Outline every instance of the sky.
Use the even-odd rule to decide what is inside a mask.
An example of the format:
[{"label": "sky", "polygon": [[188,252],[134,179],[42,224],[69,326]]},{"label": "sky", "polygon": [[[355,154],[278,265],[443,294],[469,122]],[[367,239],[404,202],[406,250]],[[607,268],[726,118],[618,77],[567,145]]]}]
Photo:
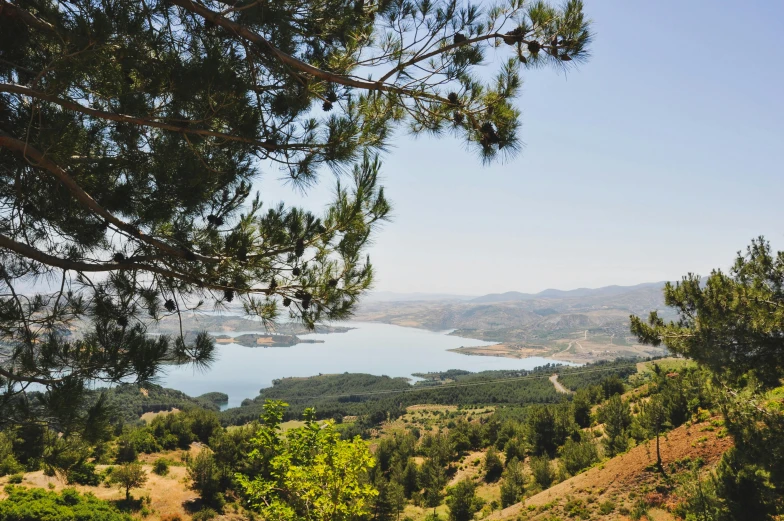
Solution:
[{"label": "sky", "polygon": [[[511,161],[486,166],[456,138],[414,138],[401,131],[383,160],[383,185],[394,206],[393,219],[376,236],[369,252],[377,274],[376,291],[449,293],[471,295],[509,291],[537,292],[548,288],[569,289],[678,279],[689,272],[707,275],[714,268],[726,268],[753,238],[763,234],[775,248],[784,249],[784,60],[780,47],[784,26],[784,1],[666,0],[651,2],[620,0],[584,0],[596,34],[591,60],[566,74],[549,68],[523,72],[524,86],[517,103],[522,112],[524,150]],[[275,171],[264,174],[256,186],[265,201],[287,201],[318,211],[329,199],[335,180],[330,172],[303,198],[279,181]],[[493,68],[494,54],[489,53],[486,68]]]}]

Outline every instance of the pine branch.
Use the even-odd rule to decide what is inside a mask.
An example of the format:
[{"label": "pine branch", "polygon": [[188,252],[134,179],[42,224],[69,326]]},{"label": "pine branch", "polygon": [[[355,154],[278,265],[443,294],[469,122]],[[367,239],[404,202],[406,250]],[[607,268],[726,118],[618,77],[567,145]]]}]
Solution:
[{"label": "pine branch", "polygon": [[[189,275],[152,265],[142,264],[134,262],[119,262],[91,263],[60,258],[46,253],[26,244],[18,242],[0,233],[0,246],[32,260],[57,268],[79,272],[103,272],[137,270],[149,272],[175,279],[204,288],[224,291],[228,290],[240,293],[259,293],[266,294],[270,291],[266,288],[239,288],[229,285],[209,283]],[[278,286],[276,291],[281,291],[299,288],[299,286],[291,285],[287,286]]]},{"label": "pine branch", "polygon": [[170,0],[172,4],[177,5],[190,12],[198,15],[210,22],[223,28],[232,33],[258,45],[263,52],[278,59],[284,64],[299,71],[328,82],[370,91],[388,92],[412,98],[423,97],[444,103],[449,103],[448,99],[435,95],[401,88],[378,81],[369,81],[325,71],[302,61],[276,48],[270,41],[240,24],[228,19],[200,4],[195,3],[191,0]]},{"label": "pine branch", "polygon": [[171,255],[185,259],[189,258],[206,262],[219,262],[225,259],[205,256],[197,253],[187,251],[183,248],[177,248],[144,233],[134,226],[121,220],[105,209],[89,194],[63,169],[35,148],[23,141],[17,139],[0,130],[0,146],[22,154],[31,166],[39,168],[48,172],[67,188],[80,203],[121,230],[133,237]]},{"label": "pine branch", "polygon": [[306,145],[302,144],[286,145],[279,145],[268,142],[264,142],[231,134],[203,129],[191,128],[186,126],[158,121],[146,118],[115,113],[93,109],[74,102],[41,92],[24,86],[5,83],[0,83],[0,92],[7,92],[25,95],[59,105],[64,108],[78,112],[101,119],[173,131],[182,133],[213,137],[250,144],[262,148],[268,152],[289,149],[298,150],[316,148],[323,145]]},{"label": "pine branch", "polygon": [[47,22],[42,20],[25,10],[4,0],[0,0],[0,16],[6,16],[20,20],[29,26],[50,32],[56,33],[56,28]]}]

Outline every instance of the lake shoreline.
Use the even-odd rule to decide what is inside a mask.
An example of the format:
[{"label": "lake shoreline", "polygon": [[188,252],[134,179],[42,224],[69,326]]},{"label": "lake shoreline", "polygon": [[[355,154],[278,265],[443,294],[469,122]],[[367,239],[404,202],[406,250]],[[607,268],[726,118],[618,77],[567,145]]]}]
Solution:
[{"label": "lake shoreline", "polygon": [[426,330],[385,324],[361,322],[346,322],[341,327],[352,328],[341,334],[315,333],[300,335],[307,343],[299,343],[291,347],[265,349],[260,343],[247,347],[231,341],[240,334],[269,335],[260,327],[256,330],[226,333],[220,330],[210,332],[214,335],[226,335],[216,348],[216,358],[210,367],[202,371],[189,366],[170,366],[159,383],[165,387],[179,390],[191,396],[198,396],[209,391],[219,391],[229,395],[229,407],[237,407],[244,399],[257,397],[260,389],[272,386],[273,381],[281,378],[314,376],[319,374],[356,373],[412,379],[413,373],[441,372],[453,369],[475,372],[490,370],[528,370],[547,364],[569,362],[536,356],[522,358],[470,356],[452,350],[457,348],[480,349],[497,343],[448,335],[449,331],[434,332]]}]

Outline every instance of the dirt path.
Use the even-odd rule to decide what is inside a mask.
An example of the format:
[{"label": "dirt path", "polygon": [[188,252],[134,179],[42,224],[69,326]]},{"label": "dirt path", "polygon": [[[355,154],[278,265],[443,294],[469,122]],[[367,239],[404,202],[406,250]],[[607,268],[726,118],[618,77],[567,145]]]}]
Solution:
[{"label": "dirt path", "polygon": [[573,394],[573,391],[572,391],[561,384],[558,380],[558,373],[552,375],[549,379],[553,384],[557,392],[565,394]]}]

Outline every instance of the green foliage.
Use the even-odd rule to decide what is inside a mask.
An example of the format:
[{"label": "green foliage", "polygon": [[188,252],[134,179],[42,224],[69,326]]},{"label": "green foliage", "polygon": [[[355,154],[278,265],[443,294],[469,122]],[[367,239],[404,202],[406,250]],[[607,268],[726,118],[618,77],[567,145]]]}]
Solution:
[{"label": "green foliage", "polygon": [[557,406],[534,406],[529,409],[526,424],[528,441],[534,454],[539,455],[545,454],[553,457],[558,447],[564,443],[566,439],[576,434],[577,430],[571,407],[568,403],[563,403]]},{"label": "green foliage", "polygon": [[156,474],[162,476],[166,476],[169,472],[169,468],[170,464],[169,460],[163,458],[159,458],[154,461],[152,471]]},{"label": "green foliage", "polygon": [[572,403],[575,422],[581,428],[586,428],[590,426],[591,422],[591,411],[593,403],[590,394],[590,389],[584,388],[577,391],[574,396]]},{"label": "green foliage", "polygon": [[598,510],[600,514],[604,515],[608,515],[614,512],[616,505],[612,500],[607,500],[600,503]]},{"label": "green foliage", "polygon": [[543,490],[549,488],[555,480],[556,476],[552,464],[547,456],[535,456],[530,459],[530,469],[535,483],[537,483]]},{"label": "green foliage", "polygon": [[[749,246],[744,254],[740,253],[728,274],[716,269],[706,280],[690,273],[678,284],[665,286],[665,302],[678,313],[678,321],[665,323],[657,313],[652,313],[647,323],[632,316],[632,330],[643,343],[664,344],[673,352],[690,357],[710,371],[710,378],[702,370],[663,375],[661,369],[654,365],[654,383],[658,393],[650,411],[643,410],[642,423],[655,430],[666,425],[661,419],[677,424],[708,405],[718,406],[724,417],[724,427],[732,435],[734,447],[724,454],[715,471],[703,480],[695,467],[692,479],[684,485],[684,500],[676,509],[678,514],[689,519],[721,520],[740,519],[774,519],[784,511],[784,414],[779,406],[770,406],[764,391],[779,385],[784,372],[781,355],[782,313],[784,253],[773,254],[768,243],[760,237]],[[709,379],[717,386],[714,392],[704,383]]]},{"label": "green foliage", "polygon": [[193,514],[192,519],[194,521],[209,521],[217,517],[218,513],[213,509],[208,507],[201,510]]},{"label": "green foliage", "polygon": [[599,460],[599,455],[596,446],[589,439],[584,439],[580,441],[575,441],[569,438],[560,450],[560,463],[562,468],[566,475],[573,476],[592,465]]},{"label": "green foliage", "polygon": [[501,476],[504,469],[503,464],[495,447],[491,446],[488,450],[485,456],[483,468],[484,480],[489,483],[497,481]]},{"label": "green foliage", "polygon": [[176,408],[181,411],[185,411],[196,408],[209,410],[217,412],[219,408],[218,404],[229,397],[222,393],[209,393],[199,397],[193,398],[180,391],[163,387],[152,383],[147,383],[143,385],[127,383],[121,383],[110,388],[91,391],[86,392],[86,401],[90,406],[94,406],[101,402],[102,407],[106,412],[108,423],[115,425],[122,424],[131,425],[140,423],[139,417],[148,412],[155,412],[168,411]]},{"label": "green foliage", "polygon": [[129,463],[135,461],[139,453],[153,453],[162,450],[161,445],[150,428],[144,427],[140,428],[128,428],[118,437],[117,444],[117,454],[116,459],[118,463]]},{"label": "green foliage", "polygon": [[600,422],[604,424],[604,430],[606,435],[603,441],[605,448],[606,454],[611,457],[626,451],[629,443],[629,429],[632,423],[632,418],[630,408],[628,403],[622,400],[618,394],[614,395],[601,406],[598,411],[598,418]]},{"label": "green foliage", "polygon": [[[547,365],[531,371],[490,371],[454,374],[457,383],[477,383],[481,381],[494,381],[485,385],[454,387],[437,385],[417,386],[423,389],[412,391],[407,379],[363,374],[342,374],[275,380],[272,387],[262,389],[258,397],[241,407],[230,409],[221,413],[222,424],[241,425],[258,417],[266,400],[286,399],[292,405],[283,419],[297,419],[307,407],[316,407],[318,419],[328,419],[338,415],[356,415],[362,418],[363,426],[370,427],[390,418],[397,418],[405,412],[405,406],[417,404],[436,404],[453,405],[556,403],[562,399],[547,378],[527,380],[525,386],[513,381],[497,382],[502,379],[535,375],[548,376],[552,373],[552,366]],[[441,379],[441,373],[432,373],[432,378]]]},{"label": "green foliage", "polygon": [[237,482],[252,506],[260,510],[265,518],[278,519],[330,520],[334,521],[347,520],[366,513],[377,492],[365,482],[367,472],[375,463],[367,447],[361,440],[343,441],[330,423],[322,427],[316,421],[313,411],[307,411],[304,417],[305,426],[288,431],[284,437],[280,430],[285,407],[285,403],[270,401],[265,406],[262,423],[252,443],[254,447],[248,458],[258,463],[262,472],[251,474],[236,474]]},{"label": "green foliage", "polygon": [[6,488],[7,496],[0,504],[0,521],[59,521],[63,520],[90,521],[132,521],[131,516],[120,512],[108,502],[100,500],[90,494],[82,495],[72,489],[65,489],[60,494],[42,489],[32,489],[11,486]]},{"label": "green foliage", "polygon": [[420,489],[419,484],[419,468],[413,458],[409,458],[406,463],[400,481],[404,488],[404,494],[407,499],[411,499],[412,495]]},{"label": "green foliage", "polygon": [[502,477],[500,492],[501,494],[501,506],[505,508],[522,500],[524,492],[525,479],[523,465],[517,458],[508,461]]},{"label": "green foliage", "polygon": [[69,484],[76,484],[92,486],[96,486],[100,484],[101,480],[100,474],[96,473],[96,465],[87,461],[82,459],[76,465],[70,466],[66,472],[66,479]]},{"label": "green foliage", "polygon": [[130,491],[134,488],[142,487],[147,481],[148,477],[142,466],[138,463],[126,463],[115,467],[108,478],[108,482],[117,486],[121,489],[125,490],[127,500],[131,499]]},{"label": "green foliage", "polygon": [[463,479],[453,486],[449,488],[447,492],[446,503],[449,509],[449,521],[470,521],[475,513],[479,510],[480,506],[477,500],[476,493],[476,485],[469,479]]},{"label": "green foliage", "polygon": [[0,431],[0,477],[22,471],[23,467],[16,459],[13,448],[13,440],[11,437],[10,433]]},{"label": "green foliage", "polygon": [[675,308],[679,316],[677,322],[666,323],[653,311],[647,323],[638,317],[632,316],[632,331],[642,342],[658,345],[663,343],[673,352],[689,357],[709,368],[715,373],[737,381],[750,373],[766,386],[776,386],[784,374],[781,338],[784,333],[784,280],[781,275],[784,270],[784,252],[773,253],[768,242],[759,237],[748,247],[745,254],[740,253],[728,274],[716,269],[706,280],[693,274],[684,277],[680,283],[665,285],[665,304]]},{"label": "green foliage", "polygon": [[192,481],[191,488],[199,493],[203,501],[208,504],[220,504],[221,480],[220,471],[213,453],[209,450],[203,449],[193,458],[187,463],[188,476]]},{"label": "green foliage", "polygon": [[[189,309],[240,301],[245,311],[268,323],[284,316],[313,327],[316,321],[346,319],[373,281],[373,269],[366,255],[367,245],[392,210],[379,183],[378,153],[389,148],[397,128],[433,134],[455,133],[486,161],[516,154],[520,111],[512,104],[521,87],[520,69],[550,64],[560,70],[587,58],[592,34],[579,0],[558,7],[508,0],[489,10],[442,0],[420,3],[287,0],[253,3],[228,11],[221,1],[158,0],[97,5],[90,0],[20,2],[5,10],[0,22],[0,106],[4,107],[0,139],[0,205],[15,209],[0,215],[0,341],[11,350],[0,367],[11,400],[3,400],[0,417],[17,425],[43,420],[65,436],[88,431],[88,420],[106,415],[82,406],[89,401],[89,382],[150,382],[166,363],[206,366],[214,359],[215,345],[207,333],[181,332],[173,337],[147,335],[148,322]],[[333,197],[321,216],[282,204],[266,207],[250,188],[267,164],[282,169],[287,180],[304,190],[316,184],[321,170],[341,172]],[[52,280],[53,291],[21,297],[22,281],[36,276]],[[500,58],[489,77],[482,66],[489,51]],[[42,393],[18,392],[34,381],[43,387]],[[78,324],[81,335],[69,333]]]}]

